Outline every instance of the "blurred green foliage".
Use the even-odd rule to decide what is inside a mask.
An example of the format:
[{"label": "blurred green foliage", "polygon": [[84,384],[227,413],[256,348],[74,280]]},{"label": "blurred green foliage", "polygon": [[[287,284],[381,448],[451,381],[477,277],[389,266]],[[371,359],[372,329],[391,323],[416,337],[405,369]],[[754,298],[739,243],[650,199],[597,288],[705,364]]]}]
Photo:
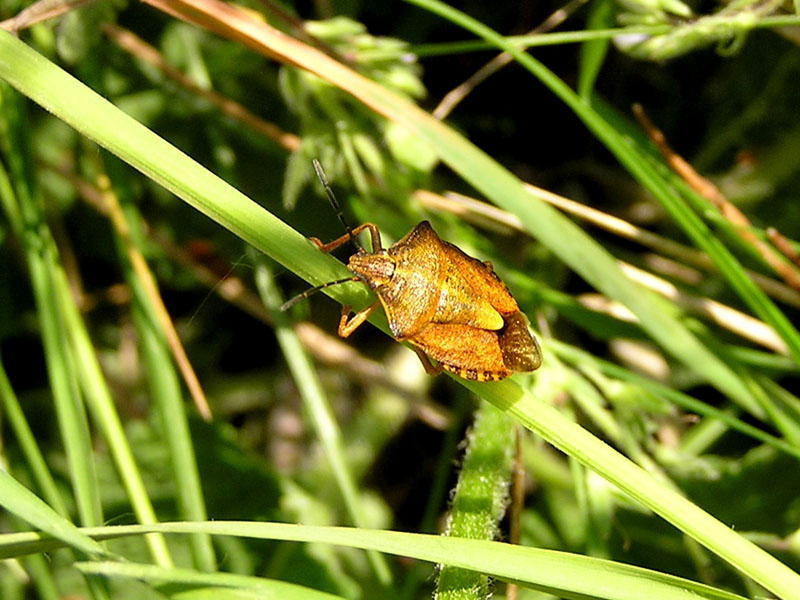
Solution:
[{"label": "blurred green foliage", "polygon": [[[495,266],[539,331],[729,413],[799,448],[798,366],[700,315],[689,321],[697,334],[770,399],[757,412],[745,413],[652,345],[637,323],[587,303],[588,285],[533,240],[500,225],[478,226],[460,214],[432,208],[413,194],[420,189],[474,193],[419,140],[318,78],[137,3],[95,3],[20,33],[26,42],[301,232],[328,241],[343,232],[312,173],[311,158],[321,160],[351,223],[377,222],[388,246],[424,217],[432,220],[441,236]],[[21,196],[20,181],[31,186],[70,282],[158,519],[182,519],[164,421],[154,407],[125,262],[107,218],[88,202],[82,183],[91,187],[108,171],[160,288],[162,297],[212,404],[214,423],[188,417],[207,518],[349,525],[349,516],[269,324],[213,292],[233,279],[252,295],[254,267],[239,239],[103,152],[37,106],[16,98],[28,116],[20,138],[2,130],[3,194]],[[614,8],[616,22],[675,26],[667,35],[621,40],[601,51],[589,96],[625,128],[635,129],[628,107],[640,101],[674,148],[749,216],[759,236],[771,225],[793,240],[800,238],[800,151],[800,54],[795,33],[754,29],[757,21],[780,8],[738,4],[695,19],[704,7],[676,2],[625,2]],[[676,406],[657,392],[551,351],[540,374],[524,383],[544,399],[562,404],[569,415],[740,532],[747,533],[796,569],[800,564],[800,482],[796,457]],[[427,379],[393,341],[365,325],[347,342],[380,370],[372,376],[328,340],[319,341],[317,374],[330,400],[370,527],[435,532],[446,509],[471,399],[447,378]],[[513,64],[476,88],[447,120],[519,177],[685,244],[677,227],[560,102]],[[522,544],[606,557],[686,577],[754,598],[762,591],[654,516],[645,514],[603,481],[530,437],[522,439],[522,456],[530,478],[522,519]],[[337,14],[313,13],[309,4],[266,10],[264,18],[301,39],[309,39],[363,74],[430,109],[494,54],[489,51],[416,59],[415,46],[467,38],[457,27],[406,3],[347,3],[334,5]],[[41,318],[13,211],[7,205],[0,221],[0,348],[4,368],[71,517],[77,509],[41,335]],[[225,571],[285,580],[350,598],[423,598],[431,595],[432,572],[392,559],[392,595],[359,550],[222,538],[213,540],[218,562]],[[123,49],[100,26],[111,21],[138,34],[200,90],[213,90],[298,140],[293,145],[222,113],[213,102]],[[0,567],[2,598],[45,597],[48,576],[61,596],[88,594],[66,551],[58,551],[45,574],[23,561],[34,583],[9,566]],[[560,4],[469,4],[469,14],[503,33],[518,34],[534,28]],[[106,522],[132,522],[133,508],[106,446],[96,437],[92,453]],[[746,309],[721,276],[686,265],[660,274],[688,294]],[[533,51],[565,82],[578,81],[590,58],[567,45]],[[5,417],[1,461],[16,478],[35,489],[35,477]],[[638,245],[596,228],[591,232],[616,257],[650,269],[652,255]],[[340,307],[320,295],[293,312],[334,334]],[[147,561],[144,541],[111,542],[110,548],[132,560]],[[148,587],[111,584],[110,597],[163,597]],[[193,565],[189,542],[169,539],[175,562]],[[746,246],[733,249],[745,266],[771,274]],[[276,275],[287,297],[305,287],[291,272]],[[569,29],[586,28],[586,6],[569,17]],[[2,514],[3,531],[26,528],[9,515]],[[4,1],[1,16],[9,19],[23,7]],[[796,324],[800,303],[779,305]],[[16,92],[4,85],[3,111]],[[523,589],[519,598],[545,597]]]}]

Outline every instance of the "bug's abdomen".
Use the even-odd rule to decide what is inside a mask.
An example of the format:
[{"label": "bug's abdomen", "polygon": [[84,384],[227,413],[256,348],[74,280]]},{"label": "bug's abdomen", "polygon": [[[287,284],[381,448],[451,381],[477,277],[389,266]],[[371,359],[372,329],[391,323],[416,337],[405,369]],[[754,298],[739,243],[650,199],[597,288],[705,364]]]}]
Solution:
[{"label": "bug's abdomen", "polygon": [[509,376],[512,371],[505,364],[499,341],[499,335],[497,331],[474,328],[466,325],[435,323],[431,323],[424,328],[409,341],[421,349],[431,358],[435,359],[445,369],[465,379],[481,381],[490,381],[499,380]]}]

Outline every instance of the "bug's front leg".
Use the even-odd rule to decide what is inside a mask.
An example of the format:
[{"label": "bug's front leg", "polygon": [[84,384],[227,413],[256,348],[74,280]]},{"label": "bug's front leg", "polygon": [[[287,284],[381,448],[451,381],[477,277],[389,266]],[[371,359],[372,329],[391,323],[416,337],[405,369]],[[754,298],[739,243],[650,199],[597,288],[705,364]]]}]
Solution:
[{"label": "bug's front leg", "polygon": [[350,318],[351,306],[343,306],[340,320],[338,328],[338,333],[342,338],[346,338],[366,320],[378,306],[379,302],[377,301],[371,305],[363,309]]},{"label": "bug's front leg", "polygon": [[[357,235],[365,229],[369,229],[372,244],[374,253],[381,250],[381,243],[379,231],[374,223],[365,223],[352,230],[353,236]],[[352,239],[350,234],[348,233],[326,244],[322,242],[319,238],[313,237],[308,238],[323,252],[328,253]]]}]

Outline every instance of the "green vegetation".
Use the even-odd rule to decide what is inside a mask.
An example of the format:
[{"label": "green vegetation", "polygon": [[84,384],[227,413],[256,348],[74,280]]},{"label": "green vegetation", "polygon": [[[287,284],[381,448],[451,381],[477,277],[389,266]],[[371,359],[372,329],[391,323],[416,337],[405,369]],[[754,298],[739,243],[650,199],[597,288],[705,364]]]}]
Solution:
[{"label": "green vegetation", "polygon": [[[55,7],[0,4],[8,33],[0,31],[0,477],[0,597],[5,598],[448,598],[779,598],[800,599],[800,334],[796,326],[800,302],[800,211],[794,193],[800,183],[796,9],[779,3],[732,2],[709,14],[677,0],[571,2],[561,20],[546,17],[561,6],[509,5],[469,15],[434,0],[325,7],[315,15],[268,2],[225,5],[212,0],[152,0],[152,4],[68,3]],[[425,375],[415,355],[392,339],[380,310],[346,342],[335,337],[340,303],[360,309],[373,300],[358,282],[329,287],[284,313],[276,307],[307,287],[346,277],[345,252],[323,255],[306,237],[332,240],[343,233],[310,164],[320,159],[351,223],[375,222],[388,245],[427,218],[442,238],[493,264],[533,324],[545,358],[539,371],[488,384]],[[499,52],[493,72],[460,95],[449,93]],[[648,116],[678,155],[648,138]]]}]

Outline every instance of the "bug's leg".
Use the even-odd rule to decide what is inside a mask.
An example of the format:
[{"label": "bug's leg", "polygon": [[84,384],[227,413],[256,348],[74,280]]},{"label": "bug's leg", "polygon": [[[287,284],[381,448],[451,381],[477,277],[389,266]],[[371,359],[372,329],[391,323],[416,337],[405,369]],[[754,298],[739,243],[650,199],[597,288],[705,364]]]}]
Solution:
[{"label": "bug's leg", "polygon": [[313,237],[308,238],[323,252],[328,253],[334,249],[342,245],[350,240],[350,236],[346,234],[326,244],[322,242],[319,238]]},{"label": "bug's leg", "polygon": [[[349,241],[351,238],[349,232],[332,241],[324,245],[318,238],[314,237],[309,238],[321,251],[327,253]],[[374,248],[375,241],[377,236],[378,249],[380,249],[380,236],[376,225],[372,223],[365,223],[352,230],[353,237],[365,229],[369,228],[373,246],[373,251],[377,251]],[[356,245],[360,247],[357,242]]]},{"label": "bug's leg", "polygon": [[434,376],[439,374],[443,371],[443,367],[441,363],[434,366],[431,362],[430,359],[424,351],[417,347],[412,345],[411,348],[417,355],[421,362],[424,369],[427,374]]},{"label": "bug's leg", "polygon": [[351,317],[349,315],[351,310],[351,306],[343,306],[340,321],[338,328],[338,333],[342,338],[346,338],[365,321],[377,307],[379,303],[377,300],[376,302],[360,311]]}]

